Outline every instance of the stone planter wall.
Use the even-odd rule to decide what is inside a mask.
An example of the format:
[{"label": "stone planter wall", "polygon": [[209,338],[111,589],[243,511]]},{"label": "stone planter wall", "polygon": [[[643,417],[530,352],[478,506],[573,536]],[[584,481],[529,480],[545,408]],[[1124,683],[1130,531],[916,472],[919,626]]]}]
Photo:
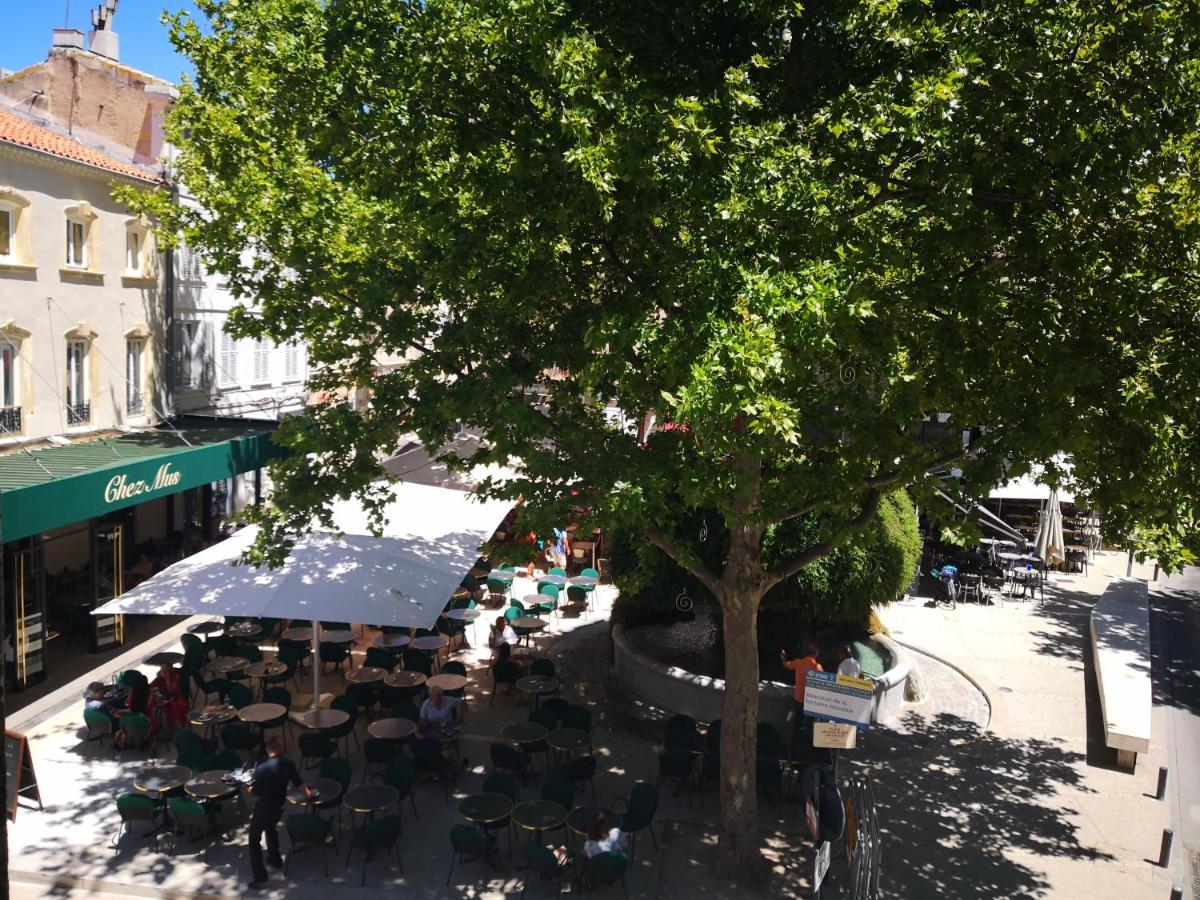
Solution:
[{"label": "stone planter wall", "polygon": [[[637,698],[672,714],[684,714],[703,722],[721,718],[724,686],[723,679],[700,675],[653,660],[638,650],[626,638],[623,625],[613,625],[614,671],[618,683]],[[877,691],[872,713],[872,723],[883,722],[898,711],[904,701],[911,668],[908,656],[901,647],[889,639],[878,639],[891,655],[894,665],[877,680]],[[792,708],[792,688],[764,681],[760,686],[760,721],[773,723],[785,736],[791,731],[788,716]]]}]

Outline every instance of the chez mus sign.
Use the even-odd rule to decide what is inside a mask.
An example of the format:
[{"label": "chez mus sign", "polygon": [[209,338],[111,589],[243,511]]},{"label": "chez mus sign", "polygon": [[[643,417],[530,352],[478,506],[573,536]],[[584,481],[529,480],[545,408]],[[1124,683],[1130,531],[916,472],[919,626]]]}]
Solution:
[{"label": "chez mus sign", "polygon": [[104,490],[104,500],[106,504],[112,504],[176,487],[182,479],[182,472],[172,471],[170,463],[165,463],[158,468],[152,482],[144,480],[130,480],[126,474],[115,475],[107,483]]}]

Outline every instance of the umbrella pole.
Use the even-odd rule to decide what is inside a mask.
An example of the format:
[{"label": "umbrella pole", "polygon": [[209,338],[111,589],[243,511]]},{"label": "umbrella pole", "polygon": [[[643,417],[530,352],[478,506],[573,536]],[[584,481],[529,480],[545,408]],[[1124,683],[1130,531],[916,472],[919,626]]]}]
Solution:
[{"label": "umbrella pole", "polygon": [[320,622],[313,620],[313,639],[312,643],[313,655],[312,665],[313,671],[313,693],[311,705],[311,709],[317,709],[319,705],[320,687],[321,661],[319,645],[319,637],[321,626]]}]

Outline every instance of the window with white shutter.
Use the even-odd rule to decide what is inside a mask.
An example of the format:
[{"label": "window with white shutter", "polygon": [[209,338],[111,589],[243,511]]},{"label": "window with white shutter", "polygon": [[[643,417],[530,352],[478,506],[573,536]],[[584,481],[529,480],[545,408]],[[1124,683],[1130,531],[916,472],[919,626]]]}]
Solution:
[{"label": "window with white shutter", "polygon": [[238,383],[237,361],[237,342],[235,338],[222,328],[220,340],[220,349],[218,367],[218,375],[219,383],[223,386],[232,386]]},{"label": "window with white shutter", "polygon": [[303,346],[298,342],[290,342],[284,346],[284,381],[295,381],[303,378]]},{"label": "window with white shutter", "polygon": [[261,338],[255,341],[254,354],[254,384],[270,383],[270,344]]}]

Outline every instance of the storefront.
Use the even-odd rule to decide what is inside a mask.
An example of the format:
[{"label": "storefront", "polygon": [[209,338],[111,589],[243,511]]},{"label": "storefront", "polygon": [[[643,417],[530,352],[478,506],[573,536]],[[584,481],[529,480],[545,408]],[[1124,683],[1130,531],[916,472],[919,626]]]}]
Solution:
[{"label": "storefront", "polygon": [[50,643],[70,652],[98,652],[125,642],[124,618],[92,616],[90,611],[173,562],[222,538],[232,513],[261,496],[263,464],[283,451],[272,441],[270,423],[222,420],[207,424],[188,422],[181,426],[33,449],[19,449],[0,456],[0,530],[4,551],[5,652],[10,682],[17,690],[46,678],[50,668]]}]

